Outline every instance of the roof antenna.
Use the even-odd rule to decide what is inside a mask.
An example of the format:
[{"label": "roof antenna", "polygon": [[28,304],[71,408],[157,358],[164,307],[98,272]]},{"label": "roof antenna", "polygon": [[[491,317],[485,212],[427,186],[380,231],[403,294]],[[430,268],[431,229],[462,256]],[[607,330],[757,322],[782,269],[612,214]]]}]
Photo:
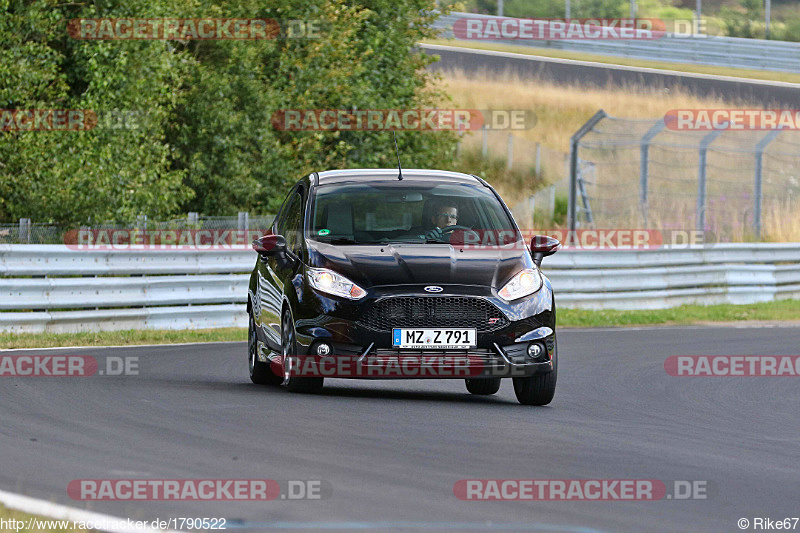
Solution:
[{"label": "roof antenna", "polygon": [[397,131],[393,130],[394,142],[395,145],[398,162],[398,168],[399,172],[398,176],[398,180],[402,180],[403,178],[402,174],[402,170],[400,162],[399,151],[396,138],[396,132]]}]

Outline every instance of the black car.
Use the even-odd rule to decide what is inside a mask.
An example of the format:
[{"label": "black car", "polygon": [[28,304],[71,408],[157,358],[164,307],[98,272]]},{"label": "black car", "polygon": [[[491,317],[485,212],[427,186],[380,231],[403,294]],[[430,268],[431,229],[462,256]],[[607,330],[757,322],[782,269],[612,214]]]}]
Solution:
[{"label": "black car", "polygon": [[291,391],[314,392],[321,390],[325,377],[391,378],[454,377],[465,379],[469,393],[484,395],[497,393],[502,377],[512,377],[517,400],[526,405],[546,405],[552,400],[556,388],[557,358],[555,302],[550,282],[538,269],[543,257],[561,248],[558,240],[535,236],[529,248],[505,204],[491,186],[479,177],[453,172],[422,170],[342,170],[314,173],[298,181],[289,192],[269,232],[252,244],[258,256],[250,281],[247,310],[249,317],[249,370],[252,381],[259,384],[285,384]]}]

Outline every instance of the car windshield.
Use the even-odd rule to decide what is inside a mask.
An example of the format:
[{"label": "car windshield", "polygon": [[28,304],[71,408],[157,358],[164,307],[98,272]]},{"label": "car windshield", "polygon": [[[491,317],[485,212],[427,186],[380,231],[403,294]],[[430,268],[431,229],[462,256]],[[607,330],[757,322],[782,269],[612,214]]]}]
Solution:
[{"label": "car windshield", "polygon": [[515,226],[494,194],[487,187],[455,183],[436,183],[406,180],[391,182],[373,182],[361,184],[338,184],[324,185],[317,188],[312,209],[312,222],[307,238],[334,244],[383,244],[391,242],[431,243],[448,243],[459,230],[462,234],[471,230],[518,233]]}]

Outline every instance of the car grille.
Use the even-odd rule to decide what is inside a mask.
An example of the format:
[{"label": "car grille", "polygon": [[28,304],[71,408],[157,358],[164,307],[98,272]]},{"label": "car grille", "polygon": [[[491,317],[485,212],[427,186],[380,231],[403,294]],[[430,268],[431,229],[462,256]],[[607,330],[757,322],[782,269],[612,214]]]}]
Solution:
[{"label": "car grille", "polygon": [[390,297],[375,302],[365,313],[362,324],[371,329],[382,331],[387,331],[393,328],[450,328],[473,327],[480,332],[492,331],[507,326],[510,320],[495,306],[486,299],[475,297],[435,296],[423,296],[421,297]]}]

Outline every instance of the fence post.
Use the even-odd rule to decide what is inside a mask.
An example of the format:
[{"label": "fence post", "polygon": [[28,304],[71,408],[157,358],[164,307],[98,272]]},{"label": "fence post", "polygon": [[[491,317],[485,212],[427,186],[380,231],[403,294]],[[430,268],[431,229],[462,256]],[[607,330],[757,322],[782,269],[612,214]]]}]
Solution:
[{"label": "fence post", "polygon": [[513,166],[513,148],[514,138],[512,134],[508,134],[508,139],[507,164],[507,170],[511,170]]},{"label": "fence post", "polygon": [[715,130],[703,137],[699,149],[699,163],[698,186],[696,222],[696,229],[701,232],[705,230],[706,191],[707,193],[706,176],[707,150],[709,145],[721,134],[723,130]]},{"label": "fence post", "polygon": [[536,142],[536,149],[535,170],[535,174],[538,179],[541,175],[541,144]]},{"label": "fence post", "polygon": [[482,156],[485,158],[488,154],[488,130],[487,130],[485,125],[483,125],[482,128]]},{"label": "fence post", "polygon": [[238,212],[238,231],[248,231],[249,221],[249,212]]},{"label": "fence post", "polygon": [[19,239],[20,243],[25,243],[30,244],[31,236],[31,218],[19,218]]},{"label": "fence post", "polygon": [[199,217],[198,212],[189,212],[188,214],[187,221],[187,225],[191,227],[197,226]]},{"label": "fence post", "polygon": [[593,163],[587,161],[585,162],[579,158],[578,163],[578,177],[577,181],[578,185],[578,193],[580,194],[584,212],[586,215],[586,220],[588,224],[594,224],[593,216],[586,187],[587,182],[591,184],[592,182],[585,179],[584,174],[584,168],[588,168],[594,177],[596,177],[595,169]]},{"label": "fence post", "polygon": [[578,166],[579,160],[578,156],[579,142],[594,126],[602,120],[608,115],[601,109],[584,124],[570,139],[569,166],[569,192],[568,215],[568,230],[575,230],[577,225],[577,190]]},{"label": "fence post", "polygon": [[763,154],[768,144],[772,142],[777,137],[781,130],[773,130],[768,133],[757,143],[755,151],[754,196],[754,219],[753,223],[757,239],[761,240],[762,222],[762,199],[763,201],[762,188]]},{"label": "fence post", "polygon": [[536,200],[535,195],[530,195],[528,199],[528,205],[531,216],[531,228],[535,228],[535,214]]},{"label": "fence post", "polygon": [[649,160],[649,149],[652,139],[662,131],[666,125],[665,121],[659,119],[646,133],[642,138],[640,142],[640,207],[644,221],[644,226],[647,227],[648,223],[648,182]]}]

